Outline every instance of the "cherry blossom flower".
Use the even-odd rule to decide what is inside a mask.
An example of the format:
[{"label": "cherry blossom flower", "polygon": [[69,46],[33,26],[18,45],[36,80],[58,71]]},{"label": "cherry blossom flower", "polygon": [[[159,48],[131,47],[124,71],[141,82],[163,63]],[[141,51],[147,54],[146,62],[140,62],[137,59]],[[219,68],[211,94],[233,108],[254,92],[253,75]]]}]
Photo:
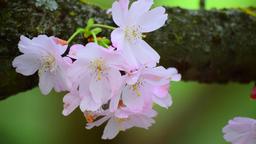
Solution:
[{"label": "cherry blossom flower", "polygon": [[224,137],[226,141],[230,142],[233,144],[256,144],[256,120],[254,119],[241,117],[237,117],[232,120],[229,121],[228,125],[223,128]]},{"label": "cherry blossom flower", "polygon": [[77,60],[73,64],[70,70],[70,77],[72,77],[73,81],[78,87],[79,94],[82,98],[81,102],[80,107],[82,111],[94,111],[100,108],[103,104],[107,103],[110,98],[120,89],[120,85],[122,84],[122,79],[120,71],[119,73],[118,65],[121,65],[120,58],[119,56],[105,48],[98,45],[94,43],[89,43],[83,48],[79,49],[79,52],[77,52]]},{"label": "cherry blossom flower", "polygon": [[[161,66],[153,68],[144,68],[141,70],[136,71],[135,73],[140,73],[135,75],[137,81],[132,80],[133,82],[132,84],[130,80],[127,81],[130,82],[123,86],[122,91],[119,96],[117,96],[111,99],[110,106],[110,110],[113,111],[117,109],[117,102],[121,99],[126,106],[132,110],[137,111],[141,111],[145,103],[145,102],[152,101],[163,107],[168,108],[172,103],[171,97],[169,93],[169,89],[170,81],[178,81],[181,79],[181,75],[179,74],[175,68],[171,68],[167,69]],[[129,74],[126,75],[128,79],[133,79],[134,78],[130,78]]]},{"label": "cherry blossom flower", "polygon": [[158,63],[160,58],[159,54],[149,45],[143,40],[143,33],[151,32],[158,29],[164,25],[167,19],[167,14],[165,14],[165,8],[161,7],[158,7],[151,10],[150,9],[153,3],[153,0],[140,0],[133,2],[129,9],[129,0],[120,0],[113,3],[111,11],[112,11],[113,20],[119,27],[114,30],[111,34],[111,40],[113,44],[118,50],[122,50],[124,57],[126,57],[132,65],[140,65],[155,66],[155,63]]},{"label": "cherry blossom flower", "polygon": [[[113,112],[105,111],[100,114],[101,118],[96,121],[92,121],[88,123],[87,124],[86,129],[90,129],[96,126],[97,127],[101,125],[105,122],[108,121],[105,127],[103,134],[102,139],[112,139],[117,136],[117,135],[120,131],[124,131],[133,127],[137,127],[147,129],[155,122],[153,119],[157,114],[151,107],[153,106],[149,105],[146,105],[142,111],[138,112],[134,112],[130,110],[130,109],[126,107],[122,107],[117,110],[118,111]],[[100,115],[96,116],[99,117],[99,116]]]},{"label": "cherry blossom flower", "polygon": [[67,46],[56,43],[56,37],[49,37],[45,35],[40,35],[31,40],[24,36],[20,36],[20,41],[18,45],[19,50],[24,54],[18,56],[14,59],[12,65],[16,68],[16,72],[20,73],[26,76],[33,75],[37,70],[39,77],[39,87],[41,91],[46,96],[53,88],[57,91],[63,91],[68,89],[69,85],[67,77],[64,70],[68,69],[68,65],[64,59],[60,56],[66,51]]}]

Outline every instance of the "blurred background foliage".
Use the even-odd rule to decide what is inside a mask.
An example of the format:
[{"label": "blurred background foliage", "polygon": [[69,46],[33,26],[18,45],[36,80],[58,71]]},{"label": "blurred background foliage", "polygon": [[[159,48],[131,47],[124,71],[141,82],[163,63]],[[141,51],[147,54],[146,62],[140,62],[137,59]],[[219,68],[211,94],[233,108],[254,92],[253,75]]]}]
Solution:
[{"label": "blurred background foliage", "polygon": [[[227,123],[231,119],[236,116],[242,116],[256,118],[256,101],[252,101],[249,97],[253,84],[237,84],[231,83],[223,85],[211,84],[211,85],[192,82],[180,82],[171,84],[171,91],[174,103],[172,107],[167,110],[157,107],[159,113],[156,119],[156,123],[148,130],[136,128],[131,129],[125,132],[121,132],[113,141],[102,141],[100,138],[104,127],[97,128],[92,130],[87,130],[84,128],[86,121],[81,113],[78,109],[68,117],[62,116],[62,98],[64,94],[57,94],[53,92],[48,96],[42,96],[37,88],[17,95],[0,102],[0,144],[59,144],[68,144],[72,143],[79,144],[88,143],[95,144],[101,143],[124,144],[139,144],[143,143],[152,144],[160,143],[165,144],[226,144],[223,138],[222,129]],[[256,6],[256,0],[207,0],[206,5],[207,9],[214,8],[238,8],[243,7]],[[191,9],[198,9],[199,0],[155,0],[156,5],[175,6]],[[108,8],[113,0],[79,0],[95,4],[103,8]]]}]

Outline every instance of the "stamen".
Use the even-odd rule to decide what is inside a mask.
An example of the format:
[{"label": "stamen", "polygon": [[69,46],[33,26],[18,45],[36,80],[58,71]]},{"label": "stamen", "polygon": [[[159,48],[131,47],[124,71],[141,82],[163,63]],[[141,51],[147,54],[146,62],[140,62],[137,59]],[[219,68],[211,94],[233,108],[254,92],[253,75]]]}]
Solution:
[{"label": "stamen", "polygon": [[56,63],[55,58],[53,56],[49,55],[50,56],[46,56],[42,58],[42,63],[41,67],[39,71],[39,75],[41,72],[48,72],[46,71],[54,72],[55,71],[57,66]]},{"label": "stamen", "polygon": [[129,41],[133,41],[139,39],[141,39],[143,36],[141,32],[140,31],[140,27],[136,26],[130,26],[132,27],[128,27],[124,30],[125,32],[125,36]]},{"label": "stamen", "polygon": [[118,104],[118,108],[120,108],[125,107],[125,106],[122,100],[120,100]]},{"label": "stamen", "polygon": [[92,123],[94,120],[94,116],[91,114],[86,114],[84,115],[86,119],[86,120],[88,123]]},{"label": "stamen", "polygon": [[138,95],[136,96],[141,96],[141,92],[140,94],[138,87],[139,87],[139,84],[137,83],[133,85],[132,86],[132,90]]},{"label": "stamen", "polygon": [[96,60],[92,62],[92,67],[96,68],[97,78],[97,80],[101,80],[101,77],[103,69],[104,64],[103,60],[99,59]]}]

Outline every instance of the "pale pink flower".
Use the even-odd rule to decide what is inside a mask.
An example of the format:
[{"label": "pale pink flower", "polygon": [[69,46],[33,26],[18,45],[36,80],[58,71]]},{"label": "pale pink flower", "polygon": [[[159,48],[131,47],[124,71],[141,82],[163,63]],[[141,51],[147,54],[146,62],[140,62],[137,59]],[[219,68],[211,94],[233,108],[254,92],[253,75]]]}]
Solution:
[{"label": "pale pink flower", "polygon": [[129,110],[129,108],[125,107],[123,107],[112,113],[108,111],[109,112],[103,112],[101,116],[103,116],[102,118],[90,123],[87,123],[86,129],[90,129],[96,126],[97,127],[101,125],[105,122],[108,121],[105,127],[103,134],[102,139],[112,139],[117,136],[117,135],[120,131],[124,131],[133,127],[137,127],[147,129],[155,122],[153,119],[153,117],[155,117],[157,113],[151,108],[152,106],[151,105],[144,107],[144,109],[142,111],[138,112],[134,112]]},{"label": "pale pink flower", "polygon": [[72,77],[72,81],[77,84],[80,97],[82,97],[80,107],[82,111],[94,111],[100,108],[104,104],[108,102],[113,95],[119,90],[122,83],[122,78],[117,65],[121,65],[119,55],[116,54],[109,50],[94,43],[88,43],[85,48],[81,48],[77,53],[76,60],[73,64],[70,70],[70,77]]},{"label": "pale pink flower", "polygon": [[121,99],[126,106],[130,109],[136,111],[141,111],[143,107],[147,102],[151,101],[163,107],[168,108],[172,103],[171,97],[169,93],[169,89],[170,81],[178,81],[181,79],[181,75],[179,74],[175,68],[171,68],[167,69],[161,66],[153,68],[143,68],[142,70],[138,70],[135,75],[137,81],[133,80],[128,80],[133,78],[130,78],[129,74],[126,75],[127,78],[129,83],[123,86],[121,94],[116,96],[115,97],[111,99],[110,106],[110,110],[114,112],[117,108],[117,102]]},{"label": "pale pink flower", "polygon": [[237,117],[232,120],[229,121],[228,125],[226,125],[223,129],[224,136],[225,140],[232,143],[233,144],[256,144],[256,120],[254,119],[241,117]]},{"label": "pale pink flower", "polygon": [[120,0],[115,2],[114,2],[111,9],[114,21],[119,27],[114,30],[111,34],[111,40],[113,44],[118,50],[122,50],[123,54],[132,65],[142,65],[155,66],[155,63],[159,62],[160,57],[158,53],[142,39],[143,37],[143,33],[151,32],[162,27],[165,23],[167,19],[167,14],[165,14],[165,8],[161,7],[158,7],[151,10],[150,9],[153,3],[153,0],[140,0],[133,2],[129,9],[129,0]]},{"label": "pale pink flower", "polygon": [[53,88],[57,91],[63,91],[68,89],[69,85],[65,72],[66,69],[68,69],[68,65],[64,59],[60,56],[66,51],[67,45],[63,45],[56,43],[56,37],[49,37],[45,35],[40,35],[31,40],[24,36],[20,36],[20,41],[18,47],[22,55],[18,56],[14,59],[12,65],[16,68],[16,72],[20,73],[26,76],[33,75],[37,70],[39,77],[39,87],[41,91],[46,96]]}]

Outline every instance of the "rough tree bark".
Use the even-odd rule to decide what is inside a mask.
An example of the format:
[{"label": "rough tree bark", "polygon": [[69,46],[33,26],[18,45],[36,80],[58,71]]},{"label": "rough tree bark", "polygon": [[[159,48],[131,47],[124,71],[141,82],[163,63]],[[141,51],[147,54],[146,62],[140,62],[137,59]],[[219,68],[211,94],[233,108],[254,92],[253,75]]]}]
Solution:
[{"label": "rough tree bark", "polygon": [[[256,18],[245,13],[239,9],[217,10],[203,11],[186,10],[179,8],[167,8],[169,19],[166,26],[155,32],[148,34],[146,40],[161,54],[161,64],[168,68],[170,66],[177,67],[182,76],[184,81],[195,81],[207,83],[215,83],[238,82],[247,83],[256,80],[256,69],[255,65],[256,45]],[[110,16],[98,8],[82,4],[77,0],[57,0],[58,5],[56,10],[48,4],[38,4],[39,0],[29,0],[25,1],[13,0],[0,0],[0,76],[1,80],[0,85],[0,100],[16,93],[31,89],[37,84],[37,75],[29,77],[25,77],[15,72],[11,65],[13,58],[19,54],[17,47],[20,35],[25,35],[31,37],[41,34],[54,35],[66,40],[74,31],[78,27],[84,26],[89,17],[95,18],[98,23],[112,24]],[[85,43],[84,39],[80,38],[79,43]]]}]

